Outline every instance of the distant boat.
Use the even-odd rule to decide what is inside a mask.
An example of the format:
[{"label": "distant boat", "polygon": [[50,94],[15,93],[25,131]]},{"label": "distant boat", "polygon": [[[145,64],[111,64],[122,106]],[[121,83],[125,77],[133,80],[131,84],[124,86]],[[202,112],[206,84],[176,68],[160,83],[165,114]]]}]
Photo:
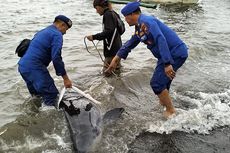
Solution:
[{"label": "distant boat", "polygon": [[[140,4],[141,6],[149,8],[156,8],[157,6],[158,5],[154,2],[149,0],[148,2],[146,1],[141,1]],[[133,1],[131,0],[110,0],[108,1],[112,3],[123,4],[128,4],[126,3]]]},{"label": "distant boat", "polygon": [[[159,3],[178,3],[191,4],[198,3],[199,0],[140,0],[141,4],[141,6],[148,7],[154,7],[152,8],[156,7],[156,4]],[[135,1],[133,0],[108,0],[113,3],[125,4],[131,1]]]},{"label": "distant boat", "polygon": [[196,3],[200,0],[141,0],[141,2],[145,2],[150,3],[152,2],[157,3],[182,3],[191,4]]}]

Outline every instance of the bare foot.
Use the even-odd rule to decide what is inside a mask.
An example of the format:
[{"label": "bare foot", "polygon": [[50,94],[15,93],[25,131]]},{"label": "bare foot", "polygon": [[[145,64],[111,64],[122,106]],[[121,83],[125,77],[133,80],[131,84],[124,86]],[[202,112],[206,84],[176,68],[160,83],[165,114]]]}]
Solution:
[{"label": "bare foot", "polygon": [[167,110],[163,112],[163,116],[167,119],[172,118],[175,114],[176,113],[175,109],[171,109],[173,110]]}]

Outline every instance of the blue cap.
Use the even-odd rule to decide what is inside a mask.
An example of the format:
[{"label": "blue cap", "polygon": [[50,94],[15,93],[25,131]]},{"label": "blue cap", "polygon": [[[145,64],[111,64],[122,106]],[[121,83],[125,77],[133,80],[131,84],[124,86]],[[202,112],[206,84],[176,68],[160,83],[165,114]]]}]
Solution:
[{"label": "blue cap", "polygon": [[58,15],[57,17],[56,15],[54,22],[57,20],[60,20],[67,24],[67,25],[70,29],[72,25],[72,21],[67,17],[63,15]]},{"label": "blue cap", "polygon": [[121,13],[125,16],[126,16],[132,13],[139,8],[140,4],[141,3],[134,1],[136,2],[131,2],[127,3],[127,4],[121,11]]}]

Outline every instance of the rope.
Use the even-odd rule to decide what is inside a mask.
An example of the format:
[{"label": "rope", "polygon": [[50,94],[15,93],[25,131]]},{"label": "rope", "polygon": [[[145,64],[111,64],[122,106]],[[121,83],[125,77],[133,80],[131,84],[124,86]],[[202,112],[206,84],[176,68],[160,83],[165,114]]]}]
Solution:
[{"label": "rope", "polygon": [[[99,55],[102,62],[107,66],[109,66],[109,64],[104,61],[106,60],[103,60],[103,58],[100,52],[97,48],[97,45],[96,46],[93,40],[92,42]],[[89,50],[87,45],[86,40],[87,37],[84,37],[84,42],[87,52],[91,54],[92,55],[93,55]],[[112,74],[117,78],[118,78],[117,73],[116,75],[114,71],[112,71]],[[100,42],[98,40],[98,43],[97,44]]]}]

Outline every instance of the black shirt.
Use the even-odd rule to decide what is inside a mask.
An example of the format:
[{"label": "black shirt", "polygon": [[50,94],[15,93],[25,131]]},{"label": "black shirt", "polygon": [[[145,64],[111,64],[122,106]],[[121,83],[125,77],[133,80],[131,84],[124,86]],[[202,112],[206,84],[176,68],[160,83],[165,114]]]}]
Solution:
[{"label": "black shirt", "polygon": [[112,46],[109,51],[108,47],[110,46],[110,45],[112,37],[116,27],[117,27],[117,16],[115,15],[118,15],[115,11],[107,9],[104,10],[103,19],[103,31],[100,33],[96,33],[98,34],[93,35],[93,39],[96,40],[103,40],[104,50],[104,56],[107,57],[111,57],[115,56],[117,52],[120,48],[122,46],[121,37],[119,33],[117,31],[114,38]]}]

